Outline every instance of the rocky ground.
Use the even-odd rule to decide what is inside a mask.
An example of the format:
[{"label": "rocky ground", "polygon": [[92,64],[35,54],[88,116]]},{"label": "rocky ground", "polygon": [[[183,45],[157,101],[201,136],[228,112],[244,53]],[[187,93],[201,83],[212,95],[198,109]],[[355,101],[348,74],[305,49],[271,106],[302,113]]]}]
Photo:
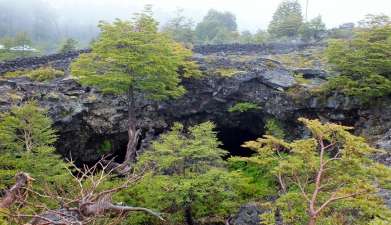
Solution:
[{"label": "rocky ground", "polygon": [[[178,121],[188,125],[210,120],[216,123],[220,138],[227,150],[236,155],[244,155],[248,153],[239,147],[242,142],[261,136],[264,132],[264,122],[271,117],[280,120],[292,138],[306,135],[297,121],[298,117],[318,118],[324,121],[330,121],[353,126],[357,134],[364,135],[373,145],[385,149],[388,153],[377,156],[379,161],[391,165],[391,99],[383,99],[366,106],[359,105],[354,99],[336,94],[325,96],[309,96],[305,91],[311,83],[318,84],[325,80],[327,73],[321,68],[287,68],[279,62],[271,59],[266,59],[263,54],[229,54],[221,52],[211,54],[196,54],[195,58],[206,76],[201,79],[187,79],[182,82],[188,92],[179,99],[162,102],[153,102],[145,100],[139,95],[137,111],[143,134],[141,149],[160,133],[168,129],[173,122]],[[93,88],[83,87],[71,78],[61,78],[46,83],[34,82],[26,78],[0,79],[0,111],[6,111],[13,105],[29,99],[36,99],[41,106],[47,108],[55,123],[59,136],[57,148],[60,153],[79,162],[94,162],[103,153],[98,150],[104,141],[110,141],[112,145],[111,154],[116,155],[119,161],[123,157],[126,143],[126,109],[124,99],[113,95],[104,95]],[[252,102],[261,107],[257,110],[241,113],[231,113],[227,110],[238,102]],[[303,83],[295,78],[299,72],[309,82]],[[247,206],[240,210],[249,210],[256,215],[258,210],[251,206]],[[241,217],[235,220],[242,221],[248,219]],[[252,223],[236,222],[243,225]]]}]

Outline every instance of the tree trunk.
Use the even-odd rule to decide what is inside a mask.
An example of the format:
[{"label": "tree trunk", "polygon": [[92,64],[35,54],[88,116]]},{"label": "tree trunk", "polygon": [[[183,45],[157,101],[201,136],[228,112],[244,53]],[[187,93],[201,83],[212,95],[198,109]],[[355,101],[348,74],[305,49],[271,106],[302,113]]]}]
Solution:
[{"label": "tree trunk", "polygon": [[185,218],[185,221],[187,225],[194,225],[195,223],[192,216],[192,211],[191,206],[185,206],[184,214]]},{"label": "tree trunk", "polygon": [[128,101],[128,140],[125,158],[124,160],[124,164],[129,164],[136,161],[136,154],[140,131],[137,127],[137,122],[135,112],[135,103],[134,92],[133,88],[129,88],[127,99]]},{"label": "tree trunk", "polygon": [[308,225],[316,225],[316,221],[317,217],[315,216],[311,216],[309,220]]},{"label": "tree trunk", "polygon": [[128,141],[124,160],[121,164],[113,161],[104,160],[105,163],[108,163],[107,169],[109,171],[113,170],[116,174],[124,175],[128,174],[131,169],[132,169],[131,164],[136,161],[137,153],[137,147],[141,130],[137,128],[137,122],[135,110],[135,104],[134,91],[132,87],[130,87],[127,94],[128,119]]}]

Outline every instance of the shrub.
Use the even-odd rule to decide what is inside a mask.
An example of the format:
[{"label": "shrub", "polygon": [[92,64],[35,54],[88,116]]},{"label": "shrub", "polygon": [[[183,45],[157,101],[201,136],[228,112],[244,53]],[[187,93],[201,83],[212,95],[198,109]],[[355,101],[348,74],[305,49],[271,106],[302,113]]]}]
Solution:
[{"label": "shrub", "polygon": [[279,138],[283,139],[285,136],[285,132],[281,123],[281,122],[274,118],[272,118],[266,120],[265,128],[266,132],[264,132],[268,135],[272,135]]},{"label": "shrub", "polygon": [[[170,132],[164,134],[157,140],[153,142],[151,148],[141,156],[137,166],[143,168],[146,164],[153,168],[153,172],[149,173],[141,182],[118,198],[128,204],[136,204],[157,209],[162,212],[169,214],[167,218],[169,224],[201,224],[201,221],[213,219],[223,222],[244,200],[244,196],[249,196],[253,189],[249,182],[249,178],[244,176],[237,172],[229,172],[222,157],[228,153],[219,148],[220,143],[217,139],[213,123],[207,122],[189,128],[187,133],[182,124],[175,124]],[[141,215],[127,222],[133,224],[157,224],[155,220]],[[127,196],[137,196],[137,198],[131,198]]]},{"label": "shrub", "polygon": [[98,149],[98,153],[102,155],[109,153],[112,149],[112,142],[109,140],[104,140],[102,144],[100,145]]},{"label": "shrub", "polygon": [[49,81],[59,77],[64,76],[64,72],[60,70],[55,69],[51,67],[43,67],[33,70],[23,70],[8,72],[4,74],[4,77],[9,78],[14,78],[23,76],[28,77],[33,80],[41,82],[45,81]]},{"label": "shrub", "polygon": [[[14,176],[21,171],[28,173],[36,179],[41,180],[34,185],[36,191],[42,193],[71,192],[74,184],[71,182],[72,178],[67,169],[68,164],[62,161],[61,157],[55,154],[53,144],[56,140],[55,130],[51,128],[52,124],[52,120],[46,115],[46,111],[42,109],[34,102],[28,102],[20,106],[13,107],[10,112],[4,113],[0,117],[0,190],[4,190],[14,183]],[[37,206],[41,204],[54,205],[58,204],[57,199],[44,197],[40,200],[27,196],[30,205]],[[34,207],[25,213],[33,213],[38,212],[42,208]],[[2,216],[0,211],[0,225]]]},{"label": "shrub", "polygon": [[241,72],[241,71],[234,68],[218,68],[220,69],[216,69],[215,71],[219,76],[228,77],[232,77],[236,75]]},{"label": "shrub", "polygon": [[297,83],[301,85],[305,85],[310,83],[310,80],[305,79],[303,75],[304,74],[296,74],[295,73],[294,78]]},{"label": "shrub", "polygon": [[353,96],[358,98],[364,103],[368,103],[371,99],[384,96],[391,94],[391,80],[387,79],[386,77],[374,74],[363,77],[362,79],[355,80],[349,77],[343,75],[331,78],[321,88],[320,93],[325,92],[330,92],[336,90],[341,92],[349,96]]},{"label": "shrub", "polygon": [[20,106],[12,107],[11,111],[2,115],[0,119],[0,147],[8,150],[20,152],[49,152],[53,151],[53,147],[51,146],[56,140],[55,130],[51,128],[53,121],[46,115],[46,111],[39,107],[36,102],[28,102]]},{"label": "shrub", "polygon": [[385,96],[391,94],[391,60],[389,54],[391,51],[391,24],[386,24],[381,26],[376,26],[363,29],[357,32],[352,40],[334,40],[330,41],[329,46],[326,51],[326,55],[330,64],[332,65],[334,70],[338,71],[342,75],[330,79],[323,89],[328,92],[336,90],[348,95],[355,96],[366,102],[373,98]]},{"label": "shrub", "polygon": [[261,107],[254,103],[248,102],[240,102],[238,103],[237,103],[233,106],[228,109],[229,112],[232,113],[237,112],[241,113],[253,110],[261,109]]},{"label": "shrub", "polygon": [[362,225],[370,223],[375,217],[390,223],[391,213],[378,194],[379,188],[385,188],[391,180],[391,170],[384,165],[378,163],[371,159],[371,155],[378,151],[368,145],[362,137],[354,136],[349,132],[352,128],[330,123],[323,124],[317,120],[310,120],[302,118],[300,120],[306,127],[310,133],[310,137],[289,142],[273,136],[267,135],[254,141],[247,142],[243,145],[259,153],[249,158],[238,158],[245,162],[253,163],[259,166],[268,168],[267,173],[274,177],[275,182],[279,184],[279,196],[271,206],[271,210],[262,215],[263,224],[275,224],[277,212],[284,224],[306,224],[310,225],[321,224],[333,224]]}]

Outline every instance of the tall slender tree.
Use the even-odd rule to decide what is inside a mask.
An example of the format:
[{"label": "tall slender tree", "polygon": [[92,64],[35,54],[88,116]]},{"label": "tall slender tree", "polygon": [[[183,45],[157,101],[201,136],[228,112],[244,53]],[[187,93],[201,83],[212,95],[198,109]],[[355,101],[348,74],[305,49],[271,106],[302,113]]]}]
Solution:
[{"label": "tall slender tree", "polygon": [[153,100],[163,100],[172,97],[178,97],[185,93],[185,89],[180,84],[182,77],[191,76],[199,76],[200,74],[195,63],[190,60],[192,52],[170,38],[166,34],[158,32],[158,23],[153,19],[152,14],[151,7],[147,6],[142,13],[135,14],[135,17],[129,21],[117,20],[111,24],[106,22],[101,22],[99,26],[101,30],[100,38],[92,45],[92,53],[81,55],[79,59],[72,65],[72,73],[75,78],[79,80],[82,84],[94,86],[105,92],[117,94],[125,94],[127,98],[128,110],[128,141],[125,160],[120,168],[122,172],[128,172],[130,163],[135,161],[138,140],[140,133],[137,123],[135,108],[137,107],[136,102],[136,95],[141,94],[146,98]]},{"label": "tall slender tree", "polygon": [[302,13],[302,9],[300,3],[296,0],[284,0],[278,7],[268,28],[269,33],[273,36],[278,38],[285,37],[294,37],[298,35],[299,29],[302,24],[303,20]]}]

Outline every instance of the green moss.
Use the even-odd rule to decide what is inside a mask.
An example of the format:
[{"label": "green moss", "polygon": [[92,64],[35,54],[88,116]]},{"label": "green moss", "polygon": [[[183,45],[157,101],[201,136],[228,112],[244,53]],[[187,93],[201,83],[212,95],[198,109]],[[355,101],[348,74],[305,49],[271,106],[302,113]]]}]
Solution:
[{"label": "green moss", "polygon": [[240,63],[250,62],[255,60],[259,57],[256,55],[247,55],[231,54],[233,55],[229,55],[227,58],[234,62],[242,62]]},{"label": "green moss", "polygon": [[234,68],[219,68],[215,70],[215,74],[216,72],[219,76],[228,77],[232,77],[236,75],[241,72],[243,72],[239,70]]},{"label": "green moss", "polygon": [[299,84],[301,85],[305,85],[310,83],[310,80],[305,79],[303,76],[303,74],[295,74],[294,77],[295,81]]},{"label": "green moss", "polygon": [[104,140],[102,144],[99,146],[98,151],[99,154],[102,155],[106,154],[110,152],[112,148],[112,144],[110,140]]},{"label": "green moss", "polygon": [[33,70],[28,73],[28,78],[29,76],[32,80],[39,81],[49,81],[56,78],[63,76],[64,76],[64,72],[59,70],[57,70],[51,67],[44,67],[34,70]]},{"label": "green moss", "polygon": [[228,109],[228,111],[232,113],[235,112],[241,112],[239,113],[246,112],[252,110],[262,109],[261,108],[261,107],[254,103],[248,102],[241,102],[237,103],[233,106]]},{"label": "green moss", "polygon": [[322,65],[320,66],[325,67],[327,63],[327,61],[325,57],[322,49],[318,49],[314,48],[315,49],[308,49],[304,51],[306,52],[293,52],[285,54],[280,54],[270,55],[268,58],[281,62],[284,66],[292,68],[314,68],[316,64],[317,65]]},{"label": "green moss", "polygon": [[277,66],[275,62],[271,61],[266,61],[266,65],[268,68],[269,69],[275,69]]},{"label": "green moss", "polygon": [[44,81],[49,81],[59,77],[64,76],[64,72],[60,70],[57,70],[51,67],[43,67],[33,70],[23,70],[8,72],[4,74],[4,77],[7,78],[25,77],[29,77],[31,79],[35,81],[43,82]]},{"label": "green moss", "polygon": [[8,78],[14,78],[24,76],[26,76],[27,72],[26,70],[18,70],[16,71],[8,72],[3,75],[3,77]]}]

